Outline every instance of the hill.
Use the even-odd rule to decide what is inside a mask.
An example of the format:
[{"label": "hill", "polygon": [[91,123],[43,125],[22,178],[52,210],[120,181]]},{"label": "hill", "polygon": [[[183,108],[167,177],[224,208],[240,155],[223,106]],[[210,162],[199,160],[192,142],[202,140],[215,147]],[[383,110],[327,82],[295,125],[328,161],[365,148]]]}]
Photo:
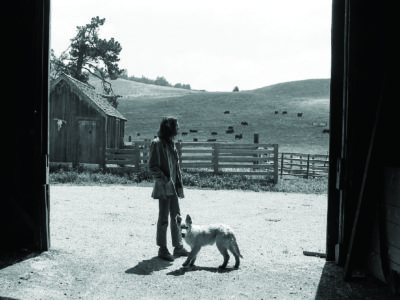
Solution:
[{"label": "hill", "polygon": [[[322,133],[323,127],[313,126],[313,122],[322,123],[329,123],[329,79],[315,79],[277,84],[254,90],[237,92],[209,92],[189,91],[157,86],[141,87],[141,83],[133,83],[142,89],[142,94],[132,92],[124,80],[119,79],[113,82],[114,91],[125,97],[119,99],[118,109],[128,120],[125,131],[126,141],[130,135],[133,140],[151,139],[156,135],[161,117],[167,115],[175,115],[179,120],[181,131],[188,135],[179,135],[178,139],[192,142],[194,138],[203,141],[214,138],[219,142],[253,143],[254,133],[259,133],[259,143],[274,143],[279,144],[279,152],[295,152],[321,154],[326,154],[328,150],[329,134]],[[228,126],[234,126],[234,134],[226,133]],[[235,134],[242,134],[244,138],[235,141]],[[190,129],[199,131],[191,134]],[[303,113],[302,117],[298,117],[298,113]],[[241,125],[245,121],[249,125]],[[217,131],[217,136],[211,133]],[[284,110],[288,114],[281,114]],[[129,87],[133,86],[129,81]],[[229,114],[223,113],[229,110]],[[177,95],[173,92],[182,93]]]},{"label": "hill", "polygon": [[261,93],[270,96],[293,97],[318,98],[325,98],[329,97],[330,89],[330,79],[310,79],[306,80],[296,81],[280,83],[253,90],[256,92]]},{"label": "hill", "polygon": [[[146,84],[129,80],[119,78],[116,80],[111,80],[113,90],[116,94],[131,98],[140,97],[150,97],[154,98],[159,97],[165,97],[180,96],[184,95],[199,92],[185,89]],[[94,86],[98,90],[102,90],[102,85],[101,80],[95,77],[90,77],[89,83]]]},{"label": "hill", "polygon": [[[125,130],[126,141],[130,135],[133,140],[151,139],[156,135],[161,117],[167,115],[175,115],[179,120],[181,131],[188,135],[179,135],[178,139],[192,142],[195,137],[200,141],[207,141],[207,139],[215,139],[219,142],[253,143],[254,133],[259,133],[259,143],[272,143],[279,144],[279,152],[286,152],[326,154],[328,150],[329,140],[329,134],[322,133],[323,127],[313,126],[313,122],[324,124],[329,122],[329,79],[314,79],[281,83],[253,90],[236,92],[207,92],[195,91],[145,84],[122,79],[112,81],[114,93],[124,96],[119,101],[118,110],[128,119]],[[98,88],[102,88],[99,80],[91,80],[90,83]],[[230,134],[226,133],[228,126],[234,126],[234,133]],[[242,134],[243,138],[235,141],[235,134]],[[190,129],[199,131],[191,134]],[[303,113],[302,117],[298,117],[298,113]],[[245,121],[249,125],[241,125]],[[217,131],[217,136],[211,133]],[[281,114],[284,110],[288,114]]]}]

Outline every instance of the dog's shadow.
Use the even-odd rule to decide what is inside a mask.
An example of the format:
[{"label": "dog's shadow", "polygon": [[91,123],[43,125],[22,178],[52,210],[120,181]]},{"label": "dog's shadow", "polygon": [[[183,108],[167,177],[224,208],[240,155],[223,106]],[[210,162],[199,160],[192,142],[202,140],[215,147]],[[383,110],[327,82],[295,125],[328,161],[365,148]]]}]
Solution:
[{"label": "dog's shadow", "polygon": [[216,267],[205,267],[193,266],[191,267],[181,267],[181,268],[171,272],[167,273],[167,275],[180,276],[181,276],[188,272],[199,271],[206,271],[214,273],[227,273],[239,270],[236,268],[227,268],[223,269]]},{"label": "dog's shadow", "polygon": [[153,257],[153,258],[141,261],[135,266],[125,271],[125,273],[129,274],[144,275],[150,275],[154,272],[162,270],[167,268],[172,265],[172,262],[171,262],[161,259],[157,256]]}]

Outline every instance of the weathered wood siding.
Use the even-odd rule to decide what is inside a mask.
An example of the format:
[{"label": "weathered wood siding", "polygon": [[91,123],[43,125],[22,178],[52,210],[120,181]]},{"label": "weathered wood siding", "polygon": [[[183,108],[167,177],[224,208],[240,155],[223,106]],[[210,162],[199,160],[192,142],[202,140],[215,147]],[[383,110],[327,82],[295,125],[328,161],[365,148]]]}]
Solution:
[{"label": "weathered wood siding", "polygon": [[80,96],[65,82],[61,81],[51,92],[50,97],[50,161],[54,162],[93,163],[99,163],[104,149],[104,133],[105,116],[102,116],[99,112]]},{"label": "weathered wood siding", "polygon": [[384,248],[382,249],[380,243],[381,242],[379,232],[379,211],[377,208],[374,223],[374,230],[371,238],[370,253],[368,261],[368,268],[376,277],[385,282],[385,277],[382,271],[381,256],[381,250],[385,249],[387,257],[387,261],[385,262],[389,270],[394,270],[400,273],[400,168],[385,168],[384,173],[384,183],[382,196],[383,198],[383,212],[382,210],[384,232],[386,232],[386,235],[383,240],[384,242]]}]

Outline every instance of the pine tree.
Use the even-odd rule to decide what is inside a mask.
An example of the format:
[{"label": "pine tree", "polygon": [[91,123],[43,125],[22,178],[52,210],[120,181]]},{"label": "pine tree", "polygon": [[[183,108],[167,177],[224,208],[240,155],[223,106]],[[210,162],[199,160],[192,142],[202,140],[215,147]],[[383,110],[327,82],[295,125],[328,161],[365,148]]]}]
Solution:
[{"label": "pine tree", "polygon": [[77,26],[77,33],[75,37],[71,39],[71,44],[68,49],[61,54],[60,57],[56,57],[53,50],[51,52],[51,58],[50,62],[51,70],[51,75],[54,79],[62,72],[67,74],[78,80],[87,83],[89,79],[89,73],[101,79],[103,84],[103,88],[106,95],[109,95],[113,106],[117,106],[116,100],[119,96],[113,95],[111,84],[105,79],[115,79],[125,71],[118,68],[118,63],[120,59],[119,55],[122,49],[121,45],[113,38],[108,40],[99,38],[98,33],[100,28],[105,22],[105,18],[100,19],[98,16],[91,19],[91,23],[81,26]]}]

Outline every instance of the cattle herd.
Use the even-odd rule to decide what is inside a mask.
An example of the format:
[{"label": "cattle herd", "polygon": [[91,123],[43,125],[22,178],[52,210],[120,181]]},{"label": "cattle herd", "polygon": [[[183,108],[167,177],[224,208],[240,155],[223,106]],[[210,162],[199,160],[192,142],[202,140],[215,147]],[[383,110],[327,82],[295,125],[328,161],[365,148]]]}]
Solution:
[{"label": "cattle herd", "polygon": [[[198,129],[190,129],[189,132],[182,132],[181,134],[182,136],[186,136],[190,133],[198,133]],[[233,134],[235,131],[233,126],[228,126],[228,129],[224,132],[227,134]],[[243,138],[243,134],[241,133],[239,134],[235,134],[235,140],[239,140]],[[241,126],[248,126],[249,124],[248,122],[244,121],[240,122]],[[304,113],[302,112],[298,112],[296,117],[302,118]],[[206,140],[209,142],[215,142],[217,138],[211,138]],[[282,115],[287,115],[289,111],[283,110],[285,111],[281,111]],[[325,129],[321,132],[325,133],[329,133],[329,129]],[[215,136],[219,133],[214,131],[215,132],[211,132],[211,135]],[[279,114],[279,110],[275,110],[273,114],[278,115]],[[230,114],[230,111],[226,110],[228,111],[224,111],[224,114]],[[198,138],[193,138],[193,141],[196,142],[198,141]],[[140,133],[137,133],[137,136],[140,136]],[[313,125],[314,127],[314,122]]]},{"label": "cattle herd", "polygon": [[[224,132],[227,134],[231,134],[235,133],[234,127],[232,126],[228,126],[227,130]],[[186,136],[190,133],[198,133],[198,130],[192,129],[190,129],[189,132],[181,132],[182,136]],[[235,140],[239,140],[243,138],[243,134],[241,133],[239,134],[235,134]],[[240,124],[243,126],[248,126],[249,124],[248,122],[244,121],[243,120]],[[210,138],[206,140],[209,142],[213,142],[217,140],[214,138]],[[303,112],[298,112],[297,115],[300,118],[304,117],[303,116]],[[214,132],[216,131],[210,133],[214,136],[218,135],[218,132]],[[231,111],[228,110],[224,111],[224,114],[230,114],[230,112]],[[286,111],[282,111],[282,115],[286,115],[289,113]],[[193,141],[197,142],[198,140],[198,138],[193,138]],[[277,110],[273,112],[276,114],[279,114],[279,111]]]}]

